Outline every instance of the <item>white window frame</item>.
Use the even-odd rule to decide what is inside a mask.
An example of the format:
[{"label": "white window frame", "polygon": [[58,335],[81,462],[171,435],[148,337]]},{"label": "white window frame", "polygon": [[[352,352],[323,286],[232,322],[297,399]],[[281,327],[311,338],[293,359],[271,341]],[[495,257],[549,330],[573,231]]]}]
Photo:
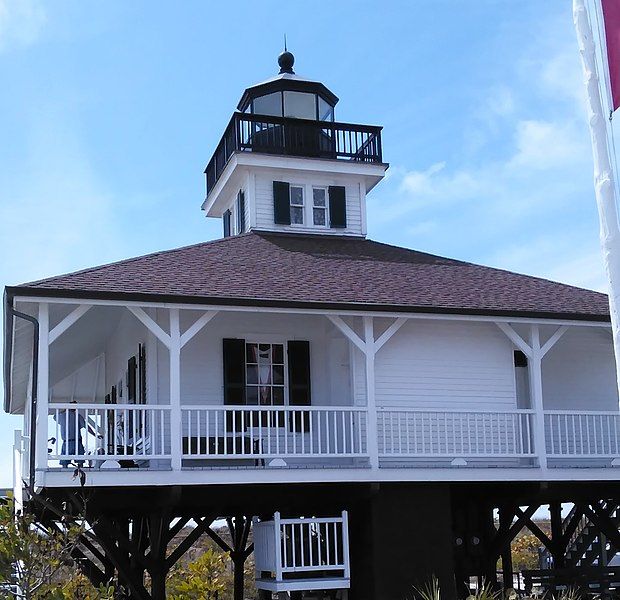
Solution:
[{"label": "white window frame", "polygon": [[[294,183],[289,183],[289,210],[291,214],[291,227],[306,227],[307,218],[306,187],[308,187],[304,184]],[[293,204],[292,188],[298,188],[302,190],[302,204]],[[293,223],[292,212],[292,208],[301,208],[303,223]]]},{"label": "white window frame", "polygon": [[[255,406],[289,406],[289,392],[288,369],[288,359],[287,344],[285,340],[275,338],[265,338],[262,336],[245,337],[244,367],[246,370],[246,382],[245,386],[246,394],[246,406],[250,407]],[[260,344],[279,345],[283,346],[283,385],[276,384],[276,387],[283,387],[284,403],[281,405],[260,405],[262,404],[253,405],[247,403],[247,392],[249,387],[261,388],[260,383],[252,384],[247,384],[247,369],[248,365],[247,356],[247,349],[250,344],[262,345]],[[272,382],[269,387],[275,387]]]},{"label": "white window frame", "polygon": [[[312,185],[311,188],[312,193],[311,196],[312,200],[312,204],[310,208],[310,222],[314,228],[326,229],[329,228],[329,186],[319,185]],[[315,207],[314,202],[314,189],[319,189],[324,190],[325,194],[325,207]],[[325,215],[325,225],[315,224],[314,221],[314,208],[320,208],[324,209]]]}]

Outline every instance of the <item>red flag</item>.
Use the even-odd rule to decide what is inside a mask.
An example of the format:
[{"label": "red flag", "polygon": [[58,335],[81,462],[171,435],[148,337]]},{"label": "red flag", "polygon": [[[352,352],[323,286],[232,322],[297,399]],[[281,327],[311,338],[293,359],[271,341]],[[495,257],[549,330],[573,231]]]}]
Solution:
[{"label": "red flag", "polygon": [[608,63],[610,83],[612,96],[613,110],[616,110],[620,105],[620,0],[601,0],[604,21]]}]

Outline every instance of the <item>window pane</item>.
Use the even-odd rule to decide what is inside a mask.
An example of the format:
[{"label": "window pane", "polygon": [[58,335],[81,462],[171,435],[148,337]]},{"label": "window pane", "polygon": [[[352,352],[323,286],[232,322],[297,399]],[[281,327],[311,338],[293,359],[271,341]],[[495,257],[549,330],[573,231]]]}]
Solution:
[{"label": "window pane", "polygon": [[283,385],[284,383],[284,367],[281,365],[277,365],[273,367],[273,383],[276,385]]},{"label": "window pane", "polygon": [[334,115],[333,111],[333,107],[328,104],[323,98],[319,96],[318,100],[319,106],[319,120],[326,121],[333,121]]},{"label": "window pane", "polygon": [[258,367],[253,365],[249,365],[246,370],[247,384],[257,384],[258,382]]},{"label": "window pane", "polygon": [[271,387],[265,386],[261,386],[259,389],[259,405],[271,405]]},{"label": "window pane", "polygon": [[279,406],[284,405],[284,388],[282,387],[274,387],[273,390],[273,405]]},{"label": "window pane", "polygon": [[271,361],[271,349],[270,345],[266,344],[259,344],[259,364],[261,367],[261,373],[265,366],[270,365]]},{"label": "window pane", "polygon": [[281,344],[274,344],[273,347],[273,363],[276,364],[282,364],[284,363],[283,356],[283,345]]},{"label": "window pane", "polygon": [[262,96],[254,99],[253,103],[254,113],[259,115],[282,116],[281,94],[278,92]]},{"label": "window pane", "polygon": [[313,219],[314,225],[318,225],[323,226],[326,224],[325,209],[323,208],[314,208],[313,211]]},{"label": "window pane", "polygon": [[303,206],[304,201],[303,196],[303,187],[298,187],[290,186],[290,199],[291,205],[299,205]]},{"label": "window pane", "polygon": [[326,206],[326,190],[321,188],[313,188],[313,200],[314,206],[318,207],[322,207]]},{"label": "window pane", "polygon": [[248,387],[246,390],[246,403],[249,405],[257,405],[258,403],[258,388],[256,387]]},{"label": "window pane", "polygon": [[294,224],[303,224],[303,208],[299,207],[292,207],[291,210],[291,223]]},{"label": "window pane", "polygon": [[246,344],[246,362],[249,363],[257,363],[257,345],[255,344]]},{"label": "window pane", "polygon": [[285,91],[284,94],[284,116],[288,117],[308,119],[316,120],[316,95],[301,92]]}]

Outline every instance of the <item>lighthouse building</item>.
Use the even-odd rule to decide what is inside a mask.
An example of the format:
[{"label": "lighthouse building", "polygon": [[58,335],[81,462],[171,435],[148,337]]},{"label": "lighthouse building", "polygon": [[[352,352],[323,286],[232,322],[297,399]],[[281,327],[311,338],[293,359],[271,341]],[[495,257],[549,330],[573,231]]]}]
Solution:
[{"label": "lighthouse building", "polygon": [[[324,84],[297,76],[292,54],[284,52],[276,76],[246,89],[206,167],[205,216],[221,220],[223,238],[6,288],[4,325],[5,411],[23,416],[23,427],[15,434],[14,493],[18,505],[50,524],[87,489],[85,515],[97,539],[75,549],[79,565],[96,584],[116,578],[133,600],[164,599],[166,574],[202,534],[210,535],[229,552],[235,568],[236,600],[243,599],[244,563],[253,552],[260,598],[400,600],[436,575],[446,599],[467,596],[475,580],[514,587],[510,545],[524,527],[535,533],[546,553],[548,568],[527,573],[528,582],[554,589],[570,578],[612,586],[620,576],[609,564],[620,546],[620,415],[607,296],[559,283],[368,240],[366,198],[387,173],[380,126],[350,124],[337,119],[338,99]],[[217,519],[225,519],[232,534],[227,542],[211,527]],[[543,531],[532,517],[547,509],[551,528]],[[182,530],[191,532],[174,547]]]}]

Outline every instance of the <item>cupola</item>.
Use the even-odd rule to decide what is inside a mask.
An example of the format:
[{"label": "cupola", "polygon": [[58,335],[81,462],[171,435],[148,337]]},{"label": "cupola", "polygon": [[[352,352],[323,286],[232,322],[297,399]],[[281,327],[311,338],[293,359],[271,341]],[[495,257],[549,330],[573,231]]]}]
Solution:
[{"label": "cupola", "polygon": [[339,98],[334,94],[322,83],[305,79],[295,74],[293,69],[294,63],[294,57],[291,52],[285,51],[278,56],[279,74],[268,80],[247,88],[238,104],[237,108],[241,113],[269,116],[325,121],[334,121],[334,108]]},{"label": "cupola", "polygon": [[383,177],[388,166],[382,159],[381,127],[337,122],[334,114],[339,98],[322,83],[302,77],[295,73],[295,57],[287,49],[278,56],[279,73],[270,79],[246,88],[220,141],[205,170],[207,195],[202,207],[208,216],[222,218],[224,235],[234,235],[250,230],[267,230],[284,232],[365,236],[366,232],[365,196]]}]

